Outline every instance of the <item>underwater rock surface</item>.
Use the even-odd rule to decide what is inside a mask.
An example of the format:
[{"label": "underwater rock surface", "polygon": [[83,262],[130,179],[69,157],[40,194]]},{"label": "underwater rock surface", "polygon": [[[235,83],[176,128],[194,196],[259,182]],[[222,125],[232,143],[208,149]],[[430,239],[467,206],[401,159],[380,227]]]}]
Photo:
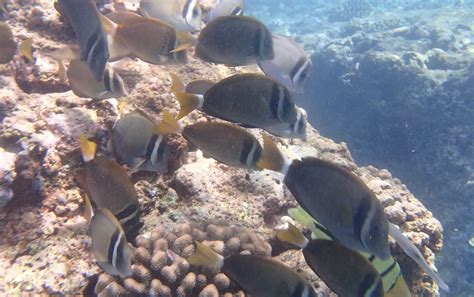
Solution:
[{"label": "underwater rock surface", "polygon": [[[83,194],[74,178],[74,172],[83,165],[77,139],[81,132],[97,141],[99,154],[111,156],[107,146],[112,126],[117,116],[117,111],[107,102],[87,106],[88,100],[76,97],[56,76],[56,64],[47,54],[63,45],[74,43],[70,28],[61,23],[51,1],[41,0],[18,3],[7,2],[3,19],[10,25],[17,40],[33,38],[35,66],[18,55],[10,65],[0,65],[0,105],[1,109],[0,144],[0,157],[1,199],[8,202],[0,211],[0,266],[3,272],[0,277],[0,294],[10,295],[25,294],[50,294],[69,295],[81,293],[101,271],[90,252],[91,242],[86,221],[82,216]],[[296,202],[284,187],[278,174],[267,171],[249,171],[231,168],[190,150],[185,159],[177,156],[176,162],[183,165],[169,174],[133,173],[132,177],[141,202],[144,225],[136,241],[139,248],[157,229],[171,235],[181,224],[189,222],[203,224],[211,220],[225,221],[226,225],[253,230],[260,240],[268,242],[273,236],[273,228],[280,223],[288,208],[296,206]],[[316,129],[308,127],[308,142],[274,139],[283,150],[294,156],[315,156],[338,163],[360,176],[377,195],[385,209],[388,219],[402,228],[431,264],[434,260],[434,254],[442,249],[442,227],[437,219],[410,193],[405,185],[386,170],[371,166],[361,167],[356,165],[346,145],[321,136]],[[169,90],[170,83],[169,72],[177,73],[186,81],[203,78],[217,80],[238,72],[258,71],[256,67],[232,68],[208,64],[191,58],[187,65],[175,66],[154,66],[135,60],[126,60],[116,65],[131,92],[128,99],[130,109],[141,108],[158,121],[164,108],[177,112],[178,104]],[[437,296],[437,286],[391,241],[392,252],[399,263],[412,293],[417,296]],[[330,291],[305,265],[301,252],[289,251],[277,256],[281,261],[298,270],[313,283],[320,296],[330,296]],[[213,296],[225,279],[221,277],[206,286],[206,296]],[[194,111],[186,121],[206,120],[201,114]],[[134,289],[141,288],[138,276],[127,283]],[[98,280],[107,283],[107,277],[102,273]],[[261,137],[256,129],[255,136]]]}]

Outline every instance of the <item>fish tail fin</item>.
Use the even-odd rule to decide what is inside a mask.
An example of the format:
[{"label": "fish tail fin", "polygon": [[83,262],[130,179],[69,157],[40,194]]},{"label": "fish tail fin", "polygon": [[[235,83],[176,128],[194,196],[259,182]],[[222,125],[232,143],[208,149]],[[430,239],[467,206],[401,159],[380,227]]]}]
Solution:
[{"label": "fish tail fin", "polygon": [[398,227],[391,223],[389,223],[389,233],[395,240],[400,246],[407,255],[411,258],[432,278],[443,291],[449,292],[449,287],[434,270],[430,268],[428,264],[420,252],[416,247],[402,232]]},{"label": "fish tail fin", "polygon": [[155,128],[155,133],[162,135],[180,133],[182,129],[178,121],[169,111],[165,109],[163,112],[162,119],[160,123]]},{"label": "fish tail fin", "polygon": [[223,256],[220,255],[215,252],[209,247],[200,242],[195,241],[195,251],[187,260],[190,264],[199,266],[200,265],[211,266],[220,268],[223,266],[224,260]]},{"label": "fish tail fin", "polygon": [[93,160],[95,155],[96,149],[96,143],[93,142],[88,140],[86,136],[82,133],[79,137],[79,141],[83,158],[84,161],[87,162]]},{"label": "fish tail fin", "polygon": [[184,32],[177,32],[176,35],[178,42],[178,46],[176,47],[172,50],[169,52],[172,53],[182,51],[190,48],[196,45],[197,43],[197,39],[191,34]]},{"label": "fish tail fin", "polygon": [[186,87],[179,76],[174,73],[170,73],[171,81],[172,81],[171,86],[171,92],[176,93],[186,92],[185,91]]},{"label": "fish tail fin", "polygon": [[66,79],[66,69],[63,62],[59,59],[55,59],[58,65],[57,75],[61,81],[65,81]]},{"label": "fish tail fin", "polygon": [[178,120],[182,118],[194,110],[198,108],[202,105],[202,101],[198,95],[196,95],[188,93],[176,93],[175,95],[180,105],[180,109],[179,113],[177,117]]},{"label": "fish tail fin", "polygon": [[281,229],[276,231],[276,235],[281,241],[289,243],[303,249],[306,247],[309,241],[308,240],[300,231],[299,229],[292,224],[288,222],[286,228]]},{"label": "fish tail fin", "polygon": [[267,134],[263,133],[262,135],[264,144],[264,148],[261,156],[257,163],[258,168],[266,169],[279,172],[286,174],[288,170],[290,163],[285,157],[273,141]]},{"label": "fish tail fin", "polygon": [[102,14],[99,14],[100,18],[100,21],[106,33],[112,36],[115,36],[117,29],[119,26],[119,25],[115,23],[107,17]]},{"label": "fish tail fin", "polygon": [[22,41],[19,46],[19,50],[22,56],[24,57],[32,63],[34,63],[34,59],[32,53],[32,49],[33,49],[32,45],[33,43],[33,39],[31,38],[29,38]]},{"label": "fish tail fin", "polygon": [[84,210],[82,214],[85,219],[89,222],[90,222],[92,217],[93,217],[94,213],[92,206],[92,205],[89,198],[87,194],[84,197]]}]

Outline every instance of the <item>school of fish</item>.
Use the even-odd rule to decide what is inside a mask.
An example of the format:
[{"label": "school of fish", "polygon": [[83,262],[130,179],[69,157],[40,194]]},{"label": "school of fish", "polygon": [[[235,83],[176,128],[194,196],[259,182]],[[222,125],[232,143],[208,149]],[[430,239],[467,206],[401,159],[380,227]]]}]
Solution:
[{"label": "school of fish", "polygon": [[[244,0],[222,0],[205,15],[197,0],[137,0],[134,11],[126,10],[126,4],[104,16],[93,0],[59,0],[54,4],[59,15],[72,26],[78,44],[57,49],[49,54],[58,62],[58,75],[68,79],[70,87],[77,96],[91,99],[92,104],[112,97],[126,103],[128,91],[123,78],[110,63],[126,57],[133,57],[154,65],[186,64],[191,50],[196,58],[210,63],[237,66],[258,64],[263,73],[236,74],[218,81],[200,80],[185,83],[176,75],[170,72],[171,90],[180,106],[179,114],[175,116],[165,109],[159,124],[142,110],[120,114],[111,133],[111,147],[116,160],[95,155],[97,146],[81,134],[79,141],[85,165],[74,174],[85,193],[85,216],[89,219],[93,253],[100,267],[109,274],[125,277],[132,275],[130,241],[140,231],[140,204],[132,182],[121,164],[125,164],[133,170],[142,170],[167,173],[171,149],[167,141],[171,134],[179,134],[209,157],[227,165],[249,170],[270,170],[281,173],[283,181],[301,207],[289,210],[289,215],[312,233],[308,239],[293,224],[275,232],[278,238],[301,249],[308,266],[339,296],[384,296],[403,297],[411,296],[398,264],[391,256],[388,241],[389,234],[413,260],[432,277],[442,290],[448,291],[449,287],[427,263],[418,250],[397,227],[389,222],[378,199],[359,177],[336,164],[313,157],[291,160],[283,154],[267,133],[277,137],[306,139],[306,116],[293,100],[294,94],[303,93],[312,67],[310,58],[301,46],[290,37],[274,34],[260,21],[244,14]],[[195,241],[195,252],[188,260],[190,264],[217,267],[252,296],[316,296],[316,292],[309,282],[290,268],[275,260],[252,255],[236,255],[224,258],[202,243]],[[33,64],[33,43],[30,38],[17,43],[8,25],[0,22],[0,64],[10,63],[17,52]],[[196,109],[214,119],[184,126],[178,121]],[[246,128],[261,128],[263,145]]]}]

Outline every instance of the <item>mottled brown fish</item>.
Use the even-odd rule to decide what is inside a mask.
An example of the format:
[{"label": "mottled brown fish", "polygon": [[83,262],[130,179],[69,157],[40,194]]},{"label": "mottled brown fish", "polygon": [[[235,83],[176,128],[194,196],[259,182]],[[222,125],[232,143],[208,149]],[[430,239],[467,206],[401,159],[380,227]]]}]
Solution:
[{"label": "mottled brown fish", "polygon": [[15,54],[17,49],[17,45],[13,38],[13,36],[12,32],[10,28],[6,23],[0,22],[0,64],[5,64],[11,61],[13,58]]},{"label": "mottled brown fish", "polygon": [[204,61],[232,66],[240,66],[252,64],[265,60],[270,60],[274,58],[273,43],[271,34],[264,24],[252,17],[244,16],[224,16],[217,18],[208,24],[200,33],[198,39],[198,43],[195,50],[195,55]]},{"label": "mottled brown fish", "polygon": [[[255,74],[237,74],[220,81],[208,89],[204,95],[198,95],[186,93],[175,93],[176,97],[180,104],[181,108],[178,118],[180,118],[197,108],[209,115],[228,121],[241,124],[247,127],[254,127],[264,129],[270,133],[282,137],[306,139],[306,121],[300,109],[296,107],[289,92],[284,86],[273,80],[263,75]],[[182,88],[181,86],[172,86],[172,90],[176,90]]]},{"label": "mottled brown fish", "polygon": [[224,259],[224,258],[205,245],[199,242],[195,242],[196,249],[195,253],[188,258],[188,262],[193,265],[205,265],[219,268],[224,273],[247,292],[254,296],[265,297],[286,297],[290,296],[299,297],[316,297],[317,295],[310,283],[298,274],[285,265],[275,260],[258,256],[237,254]]}]

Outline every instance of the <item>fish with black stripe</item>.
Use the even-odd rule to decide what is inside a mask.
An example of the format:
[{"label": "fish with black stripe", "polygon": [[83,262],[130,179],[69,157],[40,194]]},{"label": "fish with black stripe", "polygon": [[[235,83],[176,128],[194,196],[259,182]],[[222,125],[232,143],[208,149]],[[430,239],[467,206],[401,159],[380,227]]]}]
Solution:
[{"label": "fish with black stripe", "polygon": [[218,4],[209,11],[205,18],[205,22],[208,23],[217,18],[223,16],[233,15],[237,15],[238,16],[243,15],[244,7],[244,0],[220,0]]},{"label": "fish with black stripe", "polygon": [[207,114],[224,120],[240,124],[245,127],[261,128],[276,136],[306,139],[306,120],[300,108],[296,107],[289,92],[283,85],[264,75],[247,73],[249,74],[238,74],[224,79],[212,86],[202,95],[183,92],[183,83],[172,77],[173,81],[171,88],[180,104],[181,108],[178,119],[182,118],[196,108],[201,110]]},{"label": "fish with black stripe", "polygon": [[333,163],[316,158],[308,157],[302,159],[288,160],[268,136],[264,135],[264,148],[262,156],[256,166],[283,173],[285,184],[303,209],[308,212],[310,216],[325,226],[335,239],[343,245],[351,249],[370,253],[383,260],[389,259],[390,253],[388,242],[388,233],[392,236],[408,256],[414,260],[444,291],[449,291],[449,287],[434,270],[430,268],[426,261],[414,244],[400,231],[398,227],[388,222],[381,204],[375,195],[360,178],[342,167]]},{"label": "fish with black stripe", "polygon": [[131,250],[129,246],[123,229],[119,222],[109,210],[104,208],[99,208],[94,213],[91,220],[90,227],[92,242],[92,251],[100,267],[109,274],[124,277],[132,276],[131,261]]},{"label": "fish with black stripe", "polygon": [[79,169],[76,176],[79,183],[86,192],[92,203],[97,208],[105,208],[112,212],[124,229],[126,234],[132,238],[137,232],[140,226],[140,206],[137,194],[131,181],[124,169],[116,162],[101,156],[95,156],[96,144],[88,140],[84,135],[80,135],[80,141],[81,149],[84,161],[86,162],[83,168]]},{"label": "fish with black stripe", "polygon": [[300,45],[294,40],[287,36],[273,34],[272,38],[275,57],[271,60],[267,60],[259,62],[259,66],[264,73],[287,87],[291,91],[299,94],[303,93],[305,85],[309,77],[312,66],[312,62],[308,55]]},{"label": "fish with black stripe", "polygon": [[167,143],[166,135],[157,133],[157,126],[151,118],[141,110],[136,110],[123,116],[115,122],[112,132],[111,141],[113,149],[116,155],[131,168],[140,170],[160,172],[164,173],[168,171],[168,162],[170,153],[170,149]]},{"label": "fish with black stripe", "polygon": [[159,19],[169,24],[177,30],[184,32],[200,31],[202,12],[198,0],[168,0],[164,1],[160,0],[141,0],[139,9],[140,13],[146,16]]},{"label": "fish with black stripe", "polygon": [[240,66],[254,64],[264,60],[270,60],[274,58],[274,54],[272,37],[270,32],[265,25],[253,17],[245,16],[223,16],[215,19],[211,22],[200,32],[195,50],[195,56],[205,61],[218,64],[223,64],[231,66]]},{"label": "fish with black stripe", "polygon": [[340,297],[380,297],[384,296],[383,284],[380,276],[377,270],[368,259],[357,252],[348,248],[333,240],[317,239],[308,240],[294,225],[288,224],[287,230],[277,230],[277,237],[281,240],[292,244],[302,249],[305,260],[312,270]]},{"label": "fish with black stripe", "polygon": [[195,253],[187,259],[190,264],[198,266],[204,265],[218,268],[224,273],[233,281],[253,296],[266,297],[316,297],[317,295],[310,283],[297,273],[285,265],[275,260],[254,255],[244,255],[238,254],[225,258],[215,252],[207,246],[199,242],[195,242]]},{"label": "fish with black stripe", "polygon": [[164,133],[181,133],[185,139],[203,151],[204,155],[209,156],[227,165],[235,167],[242,167],[257,170],[261,170],[256,165],[262,153],[262,147],[256,138],[244,129],[230,123],[216,122],[201,122],[181,127],[177,121],[168,111],[164,111],[163,115],[163,119],[157,128]]},{"label": "fish with black stripe", "polygon": [[95,80],[101,81],[103,77],[109,57],[108,42],[107,35],[102,25],[99,12],[94,1],[90,0],[58,0],[58,10],[65,13],[73,28],[82,53],[81,59],[86,62]]},{"label": "fish with black stripe", "polygon": [[[370,261],[380,275],[382,280],[385,296],[398,297],[410,297],[411,294],[403,277],[399,264],[391,256],[386,260],[382,260],[374,255],[363,252],[358,252]],[[318,222],[311,217],[305,210],[300,207],[288,209],[288,214],[295,220],[311,231],[311,239],[332,240],[334,239],[328,230]]]}]

